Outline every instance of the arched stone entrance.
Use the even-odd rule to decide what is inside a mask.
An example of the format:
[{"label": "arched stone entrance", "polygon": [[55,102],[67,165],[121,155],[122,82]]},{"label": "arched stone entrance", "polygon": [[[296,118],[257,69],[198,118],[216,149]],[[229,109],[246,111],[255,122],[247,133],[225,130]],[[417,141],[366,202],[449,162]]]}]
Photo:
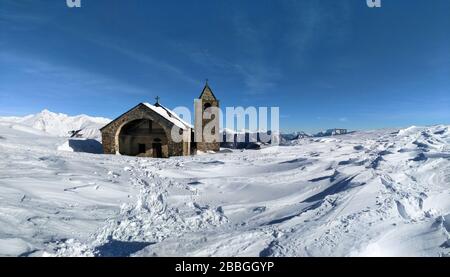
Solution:
[{"label": "arched stone entrance", "polygon": [[168,140],[165,129],[158,123],[147,118],[142,119],[137,119],[126,123],[118,130],[117,137],[119,153],[123,155],[153,157],[158,158],[169,157]]},{"label": "arched stone entrance", "polygon": [[[117,118],[101,129],[103,149],[105,154],[117,154],[147,157],[160,157],[165,158],[175,156],[190,155],[190,142],[192,130],[190,126],[180,120],[170,111],[160,106],[154,106],[147,103],[141,103],[127,112]],[[184,126],[181,130],[183,136],[182,141],[174,140],[171,135],[174,127],[179,128],[180,124]]]}]

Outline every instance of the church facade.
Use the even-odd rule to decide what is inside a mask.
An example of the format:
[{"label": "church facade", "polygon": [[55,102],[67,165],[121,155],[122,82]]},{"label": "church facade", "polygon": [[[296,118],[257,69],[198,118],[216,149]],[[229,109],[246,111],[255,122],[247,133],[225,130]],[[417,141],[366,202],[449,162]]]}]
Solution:
[{"label": "church facade", "polygon": [[[208,114],[213,107],[219,108],[219,101],[215,96],[207,82],[199,98],[194,100],[195,102],[194,109],[195,113],[194,126],[186,122],[173,112],[159,103],[159,98],[154,105],[147,103],[141,103],[131,109],[112,121],[107,125],[101,128],[103,149],[105,154],[118,154],[132,156],[163,158],[167,158],[173,156],[184,156],[193,155],[200,151],[206,152],[220,150],[219,130],[220,126],[219,117],[215,114]],[[212,138],[205,140],[203,135],[205,128],[209,126],[216,126],[212,128]],[[178,140],[174,140],[173,135],[174,129]]]}]

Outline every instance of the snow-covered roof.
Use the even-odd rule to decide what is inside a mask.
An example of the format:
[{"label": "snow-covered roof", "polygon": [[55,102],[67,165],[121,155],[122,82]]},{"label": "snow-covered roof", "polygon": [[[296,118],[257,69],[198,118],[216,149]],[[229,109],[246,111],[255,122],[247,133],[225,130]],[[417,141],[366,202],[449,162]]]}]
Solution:
[{"label": "snow-covered roof", "polygon": [[148,103],[143,103],[143,105],[144,105],[160,115],[178,127],[184,130],[191,128],[192,130],[193,126],[191,124],[186,122],[182,119],[175,113],[169,109],[165,107],[160,104],[152,105]]}]

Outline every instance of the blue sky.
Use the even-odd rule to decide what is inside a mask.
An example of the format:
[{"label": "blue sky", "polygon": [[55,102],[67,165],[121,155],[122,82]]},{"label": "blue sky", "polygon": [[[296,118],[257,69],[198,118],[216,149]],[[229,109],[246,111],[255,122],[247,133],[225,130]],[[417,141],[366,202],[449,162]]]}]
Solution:
[{"label": "blue sky", "polygon": [[185,106],[192,107],[193,98],[199,96],[206,77],[223,106],[280,106],[281,128],[286,131],[297,130],[315,131],[335,127],[354,129],[368,129],[385,127],[450,123],[450,0],[383,0],[381,9],[368,9],[364,0],[138,0],[82,0],[82,9],[68,9],[64,0],[0,0],[0,115],[21,115],[38,112],[45,108],[74,115],[82,113],[113,118],[140,102],[153,102],[157,94],[167,107]]}]

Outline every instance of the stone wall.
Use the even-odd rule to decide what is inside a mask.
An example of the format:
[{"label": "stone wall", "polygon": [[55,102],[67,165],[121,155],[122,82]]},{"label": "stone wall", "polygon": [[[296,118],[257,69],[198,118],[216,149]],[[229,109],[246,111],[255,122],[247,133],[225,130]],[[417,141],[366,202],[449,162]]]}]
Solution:
[{"label": "stone wall", "polygon": [[[190,140],[189,135],[185,137],[185,142],[176,143],[171,140],[171,132],[173,125],[172,123],[157,113],[148,108],[143,103],[138,105],[101,129],[102,135],[102,142],[105,155],[106,154],[114,154],[119,153],[119,137],[122,127],[128,123],[140,119],[148,119],[160,125],[165,131],[168,143],[166,147],[163,146],[162,152],[164,157],[190,155]],[[139,155],[152,156],[151,150],[145,154]],[[191,130],[183,132],[189,134],[190,134]]]},{"label": "stone wall", "polygon": [[212,143],[200,142],[202,143],[197,143],[197,150],[204,152],[213,151],[217,152],[220,151],[220,143],[215,143],[217,142]]}]

